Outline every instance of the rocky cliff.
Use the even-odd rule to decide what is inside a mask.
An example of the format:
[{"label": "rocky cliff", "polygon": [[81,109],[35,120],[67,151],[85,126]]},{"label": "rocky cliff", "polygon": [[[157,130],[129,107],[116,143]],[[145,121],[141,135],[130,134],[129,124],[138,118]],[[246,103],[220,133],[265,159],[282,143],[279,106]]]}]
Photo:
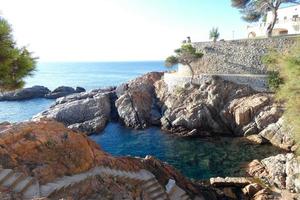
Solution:
[{"label": "rocky cliff", "polygon": [[73,130],[79,130],[88,133],[100,132],[110,120],[118,120],[128,127],[139,129],[145,128],[154,125],[161,125],[162,129],[174,134],[187,137],[199,137],[213,135],[240,136],[245,136],[254,141],[260,143],[269,142],[276,146],[286,150],[295,150],[294,142],[289,131],[284,129],[282,116],[284,109],[282,103],[274,101],[274,94],[258,92],[246,85],[241,85],[228,81],[216,76],[212,76],[203,80],[198,85],[188,84],[170,91],[163,79],[163,73],[152,72],[117,87],[118,88],[100,89],[71,95],[58,99],[55,104],[45,111],[34,117],[35,120],[46,118],[54,119],[63,123]]}]

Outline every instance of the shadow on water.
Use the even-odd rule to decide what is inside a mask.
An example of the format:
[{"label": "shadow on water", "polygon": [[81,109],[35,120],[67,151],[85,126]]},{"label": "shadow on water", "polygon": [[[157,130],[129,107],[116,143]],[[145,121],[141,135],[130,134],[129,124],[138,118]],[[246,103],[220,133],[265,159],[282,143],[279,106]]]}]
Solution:
[{"label": "shadow on water", "polygon": [[92,135],[91,138],[95,141],[106,151],[116,156],[127,156],[125,155],[144,157],[147,155],[152,155],[161,160],[167,162],[175,167],[188,177],[196,179],[205,179],[218,176],[240,176],[245,175],[245,170],[244,166],[251,161],[255,159],[260,159],[283,152],[282,151],[270,145],[258,145],[252,144],[242,138],[217,137],[201,139],[194,139],[180,138],[163,132],[155,126],[145,130],[134,130],[126,128],[117,123],[110,123],[102,133],[97,135]]}]

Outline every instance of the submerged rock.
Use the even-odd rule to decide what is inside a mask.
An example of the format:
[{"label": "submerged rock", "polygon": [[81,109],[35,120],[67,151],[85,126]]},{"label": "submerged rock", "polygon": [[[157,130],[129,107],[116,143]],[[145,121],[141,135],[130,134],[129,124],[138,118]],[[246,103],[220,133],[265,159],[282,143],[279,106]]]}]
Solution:
[{"label": "submerged rock", "polygon": [[44,96],[50,92],[50,90],[49,89],[43,86],[33,86],[33,87],[21,89],[14,91],[10,92],[6,92],[2,94],[0,92],[0,101],[14,101],[31,99],[36,98],[41,98],[46,97]]}]

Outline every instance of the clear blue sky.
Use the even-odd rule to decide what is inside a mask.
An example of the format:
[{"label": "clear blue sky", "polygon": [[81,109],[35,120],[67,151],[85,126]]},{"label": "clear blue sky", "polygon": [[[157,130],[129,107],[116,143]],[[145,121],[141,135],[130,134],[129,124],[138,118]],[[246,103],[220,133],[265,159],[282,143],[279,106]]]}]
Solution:
[{"label": "clear blue sky", "polygon": [[111,61],[134,60],[160,60],[172,53],[186,36],[191,36],[193,41],[207,41],[209,32],[212,27],[218,27],[221,34],[220,39],[233,39],[233,31],[236,38],[246,38],[246,23],[241,20],[239,11],[231,7],[230,0],[220,0],[216,1],[208,0],[28,0],[24,1],[16,0],[0,0],[2,15],[7,18],[12,25],[18,44],[27,45],[43,61]]}]

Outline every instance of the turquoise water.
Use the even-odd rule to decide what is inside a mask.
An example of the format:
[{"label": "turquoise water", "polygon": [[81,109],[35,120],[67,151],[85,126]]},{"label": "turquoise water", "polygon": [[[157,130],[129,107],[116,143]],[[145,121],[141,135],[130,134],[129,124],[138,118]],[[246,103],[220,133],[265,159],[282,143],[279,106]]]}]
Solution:
[{"label": "turquoise water", "polygon": [[270,145],[254,145],[243,139],[237,138],[218,138],[194,139],[180,138],[169,134],[163,133],[158,127],[153,127],[146,130],[134,130],[126,128],[117,123],[110,123],[101,134],[91,136],[104,150],[116,156],[125,156],[127,155],[143,157],[147,155],[153,155],[163,161],[165,161],[175,167],[185,175],[191,178],[198,179],[205,179],[218,176],[241,176],[245,175],[245,165],[255,159],[261,159],[269,156],[279,154],[279,150]]},{"label": "turquoise water", "polygon": [[[102,134],[90,136],[91,138],[101,145],[103,149],[112,154],[118,156],[122,156],[127,155],[145,157],[147,155],[152,155],[176,167],[184,174],[192,178],[199,179],[208,178],[214,176],[226,176],[243,175],[245,171],[242,165],[254,159],[258,159],[277,154],[278,150],[273,147],[267,145],[263,146],[252,145],[239,139],[229,138],[189,139],[185,139],[163,133],[159,128],[153,127],[147,130],[139,131],[125,128],[116,123],[110,123],[106,128]],[[34,76],[27,79],[27,86],[39,85],[43,85],[51,89],[63,85],[75,87],[82,86],[88,90],[96,88],[111,86],[120,84],[136,77],[150,71],[164,71],[163,62],[113,62],[111,63],[40,63]],[[44,99],[35,99],[26,101],[10,102],[0,102],[0,121],[18,122],[30,119],[34,115],[48,108],[55,101]]]},{"label": "turquoise water", "polygon": [[[115,86],[128,81],[148,72],[155,71],[165,71],[164,63],[161,61],[152,61],[146,62],[101,62],[57,63],[38,63],[37,69],[33,76],[26,79],[26,87],[37,85],[42,85],[47,87],[52,90],[62,85],[75,87],[79,86],[83,87],[87,90],[111,86]],[[29,100],[17,102],[0,102],[0,122],[3,121],[17,122],[27,120],[33,116],[49,107],[54,101],[53,100],[37,99]]]}]

